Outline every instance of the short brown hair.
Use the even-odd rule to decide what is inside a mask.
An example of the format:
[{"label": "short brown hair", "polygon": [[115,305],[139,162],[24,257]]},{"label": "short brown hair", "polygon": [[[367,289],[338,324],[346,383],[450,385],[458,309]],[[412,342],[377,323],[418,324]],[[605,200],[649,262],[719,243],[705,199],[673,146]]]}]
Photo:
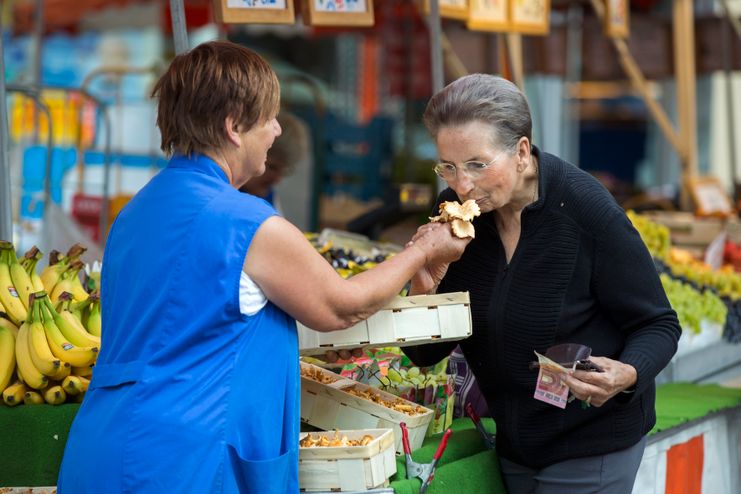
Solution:
[{"label": "short brown hair", "polygon": [[154,86],[152,97],[158,98],[157,124],[161,134],[161,148],[168,156],[176,153],[187,155],[221,147],[225,142],[224,121],[229,115],[247,131],[257,123],[274,117],[278,111],[280,103],[280,89],[276,74],[265,60],[253,51],[231,42],[221,41],[211,41],[200,45],[185,53],[176,56],[165,73]]}]

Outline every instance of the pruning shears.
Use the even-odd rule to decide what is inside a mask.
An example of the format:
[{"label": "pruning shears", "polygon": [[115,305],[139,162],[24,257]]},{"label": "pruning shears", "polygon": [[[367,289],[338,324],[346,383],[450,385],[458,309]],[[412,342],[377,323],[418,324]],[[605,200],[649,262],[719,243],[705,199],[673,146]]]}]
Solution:
[{"label": "pruning shears", "polygon": [[480,418],[473,408],[470,402],[466,404],[465,409],[466,412],[473,421],[476,428],[482,437],[486,447],[489,449],[495,449],[496,437],[494,434],[487,432],[480,419]]},{"label": "pruning shears", "polygon": [[399,424],[402,432],[402,441],[405,455],[406,469],[406,475],[407,479],[418,477],[422,482],[420,489],[419,494],[424,494],[434,478],[436,467],[447,445],[448,439],[452,433],[452,429],[447,429],[443,436],[433,457],[433,461],[429,463],[419,463],[412,460],[406,424],[403,422]]}]

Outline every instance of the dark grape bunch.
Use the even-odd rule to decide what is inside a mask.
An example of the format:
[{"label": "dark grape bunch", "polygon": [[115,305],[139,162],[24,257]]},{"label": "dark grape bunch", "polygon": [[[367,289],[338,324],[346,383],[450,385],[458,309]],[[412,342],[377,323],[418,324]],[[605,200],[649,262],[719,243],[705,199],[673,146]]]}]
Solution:
[{"label": "dark grape bunch", "polygon": [[741,343],[741,300],[732,301],[725,297],[723,300],[728,308],[728,312],[722,338],[731,343]]}]

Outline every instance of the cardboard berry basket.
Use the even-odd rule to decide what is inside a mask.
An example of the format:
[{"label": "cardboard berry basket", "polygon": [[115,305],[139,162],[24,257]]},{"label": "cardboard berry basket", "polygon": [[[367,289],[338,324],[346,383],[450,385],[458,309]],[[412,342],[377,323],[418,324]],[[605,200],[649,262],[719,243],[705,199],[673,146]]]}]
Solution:
[{"label": "cardboard berry basket", "polygon": [[[388,485],[388,479],[396,473],[396,461],[394,447],[394,437],[392,429],[363,429],[361,430],[345,430],[309,433],[315,438],[324,436],[329,439],[346,436],[350,440],[362,439],[365,435],[371,435],[374,439],[364,446],[304,447],[299,448],[299,483],[301,491],[331,491],[335,492],[360,491]],[[300,440],[306,437],[308,433],[301,433]]]},{"label": "cardboard berry basket", "polygon": [[397,297],[388,305],[364,321],[344,330],[329,332],[321,332],[313,330],[297,322],[301,355],[317,355],[329,350],[349,349],[367,346],[404,346],[464,339],[471,335],[472,328],[469,292],[454,292],[454,293]]},{"label": "cardboard berry basket", "polygon": [[[426,434],[427,429],[434,416],[434,411],[371,386],[347,379],[312,364],[301,362],[301,421],[324,430],[349,430],[391,428],[394,433],[395,452],[403,452],[400,423],[405,422],[408,428],[410,445],[413,451],[421,446]],[[389,407],[366,398],[351,394],[351,390],[374,397],[387,404],[396,404],[401,408],[422,412],[412,414]],[[318,382],[305,376],[308,371],[324,382]]]}]

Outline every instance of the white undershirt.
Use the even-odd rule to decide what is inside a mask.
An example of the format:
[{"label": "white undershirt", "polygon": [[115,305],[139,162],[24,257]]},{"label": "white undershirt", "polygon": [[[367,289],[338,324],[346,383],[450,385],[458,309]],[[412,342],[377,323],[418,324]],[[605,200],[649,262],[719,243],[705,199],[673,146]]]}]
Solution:
[{"label": "white undershirt", "polygon": [[266,305],[268,301],[264,294],[257,284],[245,273],[242,270],[240,278],[239,295],[240,312],[245,315],[250,316],[255,314],[261,310]]}]

